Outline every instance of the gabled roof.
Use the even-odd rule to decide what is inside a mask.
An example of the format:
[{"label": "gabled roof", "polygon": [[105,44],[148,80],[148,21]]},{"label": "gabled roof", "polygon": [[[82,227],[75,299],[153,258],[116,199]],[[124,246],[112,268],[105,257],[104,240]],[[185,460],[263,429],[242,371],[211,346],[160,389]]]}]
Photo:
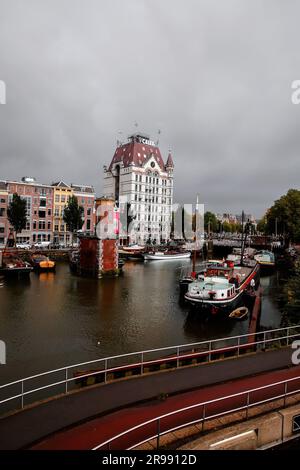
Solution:
[{"label": "gabled roof", "polygon": [[58,187],[72,189],[70,188],[72,187],[62,181],[60,181],[56,183],[51,184],[53,185],[51,186]]},{"label": "gabled roof", "polygon": [[162,171],[165,171],[165,167],[160,151],[158,147],[134,141],[131,142],[124,144],[117,148],[114,155],[111,163],[109,167],[109,171],[111,171],[114,164],[120,163],[125,168],[130,167],[128,166],[143,167],[145,162],[147,162],[152,155]]}]

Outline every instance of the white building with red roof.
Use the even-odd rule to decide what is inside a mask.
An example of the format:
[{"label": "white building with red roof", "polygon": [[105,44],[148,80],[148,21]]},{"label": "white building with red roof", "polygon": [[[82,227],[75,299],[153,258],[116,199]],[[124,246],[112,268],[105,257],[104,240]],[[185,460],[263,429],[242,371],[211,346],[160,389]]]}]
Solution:
[{"label": "white building with red roof", "polygon": [[150,140],[149,136],[141,133],[130,135],[127,143],[119,145],[108,168],[104,166],[104,196],[115,198],[117,204],[129,202],[134,217],[134,229],[130,234],[130,241],[136,243],[144,243],[149,240],[161,241],[169,238],[171,226],[173,195],[173,176],[174,166],[172,157],[170,152],[165,164],[157,144]]}]

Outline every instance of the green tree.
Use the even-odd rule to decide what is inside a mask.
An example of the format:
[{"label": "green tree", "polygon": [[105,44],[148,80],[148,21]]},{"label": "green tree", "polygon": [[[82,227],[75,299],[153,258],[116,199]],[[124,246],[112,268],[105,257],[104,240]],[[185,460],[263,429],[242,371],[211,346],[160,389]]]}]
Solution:
[{"label": "green tree", "polygon": [[243,229],[242,225],[241,223],[237,223],[236,226],[236,232],[238,233],[242,233]]},{"label": "green tree", "polygon": [[16,192],[13,196],[12,200],[9,205],[7,212],[9,222],[13,228],[16,235],[26,228],[27,217],[26,210],[26,201],[19,196]]},{"label": "green tree", "polygon": [[71,196],[68,202],[65,207],[63,219],[66,224],[68,229],[72,234],[72,246],[73,244],[73,239],[74,233],[81,229],[83,225],[84,221],[83,217],[84,213],[84,207],[79,206],[77,196]]},{"label": "green tree", "polygon": [[212,232],[216,232],[218,228],[219,224],[215,214],[211,212],[207,211],[204,215],[204,228],[207,232],[208,230],[208,225],[210,225],[210,231]]},{"label": "green tree", "polygon": [[257,226],[257,232],[259,232],[265,234],[267,229],[267,217],[265,216],[258,221]]},{"label": "green tree", "polygon": [[223,231],[228,233],[229,231],[230,233],[232,228],[230,223],[226,221],[223,224]]},{"label": "green tree", "polygon": [[270,234],[275,234],[276,228],[279,235],[284,235],[293,242],[300,242],[300,191],[295,189],[290,189],[286,194],[279,199],[275,201],[274,205],[269,209],[266,215],[266,232]]}]

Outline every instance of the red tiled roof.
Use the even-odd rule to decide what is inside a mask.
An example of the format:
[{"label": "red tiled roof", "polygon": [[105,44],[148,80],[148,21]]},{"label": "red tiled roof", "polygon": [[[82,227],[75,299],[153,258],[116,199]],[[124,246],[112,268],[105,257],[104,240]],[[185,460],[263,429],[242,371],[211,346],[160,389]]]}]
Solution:
[{"label": "red tiled roof", "polygon": [[153,155],[161,170],[161,171],[165,171],[165,167],[159,148],[154,146],[138,142],[130,142],[117,148],[114,155],[111,163],[108,169],[111,171],[113,165],[122,162],[124,167],[128,167],[132,164],[137,167],[143,167],[144,163]]}]

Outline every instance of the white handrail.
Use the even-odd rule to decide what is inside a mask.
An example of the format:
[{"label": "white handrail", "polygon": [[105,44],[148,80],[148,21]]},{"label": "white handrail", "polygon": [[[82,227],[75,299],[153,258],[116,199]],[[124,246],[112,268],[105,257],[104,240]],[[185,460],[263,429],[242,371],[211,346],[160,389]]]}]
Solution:
[{"label": "white handrail", "polygon": [[[246,338],[250,336],[265,335],[269,333],[274,333],[291,329],[300,329],[300,325],[295,325],[297,326],[292,326],[270,330],[267,330],[259,332],[233,336],[208,340],[203,341],[195,343],[190,343],[159,348],[140,351],[118,355],[101,358],[93,360],[70,365],[37,374],[14,381],[6,384],[0,385],[0,389],[9,386],[36,378],[41,377],[45,375],[54,373],[65,370],[100,362],[108,361],[127,357],[131,357],[137,355],[152,353],[173,349],[193,347],[205,345],[212,343],[223,341],[228,341],[240,338]],[[281,339],[288,337],[286,335],[285,337],[281,337]]]},{"label": "white handrail", "polygon": [[[202,406],[206,406],[210,404],[215,403],[233,398],[240,396],[247,395],[251,393],[263,390],[273,387],[291,382],[296,380],[300,380],[300,376],[292,378],[255,388],[245,390],[237,393],[202,402],[182,408],[173,411],[156,417],[139,424],[109,439],[93,448],[92,450],[97,450],[102,447],[131,432],[152,423],[177,414]],[[256,405],[267,401],[274,400],[281,398],[288,394],[292,394],[300,392],[300,388],[291,392],[286,393],[278,395],[269,399],[263,400],[249,404],[248,404],[243,407],[239,407],[239,409],[244,409],[248,407],[252,407]],[[204,419],[211,419],[218,415],[209,416]],[[234,410],[227,410],[226,413],[232,412]],[[203,420],[203,417],[196,421],[204,421]],[[182,425],[185,426],[190,423]],[[220,413],[220,415],[225,413]]]},{"label": "white handrail", "polygon": [[[211,354],[229,351],[237,349],[239,354],[240,349],[246,347],[257,346],[263,344],[271,343],[275,341],[297,337],[300,333],[296,334],[290,334],[290,330],[292,331],[300,329],[300,325],[292,326],[248,334],[238,335],[225,338],[219,338],[200,342],[141,351],[97,359],[51,370],[2,385],[0,385],[0,391],[14,385],[22,384],[22,393],[7,398],[0,401],[0,405],[11,400],[22,397],[22,409],[23,407],[23,397],[48,388],[53,388],[58,385],[65,384],[66,388],[65,393],[68,393],[67,384],[85,378],[123,369],[125,367],[141,367],[141,374],[143,374],[145,365],[158,363],[164,360],[177,360],[176,368],[180,367],[178,361],[190,357],[199,356],[203,354],[209,354],[209,363],[211,359]],[[65,379],[53,382],[38,388],[24,391],[24,383],[35,379],[63,371],[65,372]],[[67,378],[68,370],[97,363],[104,363],[104,368],[96,371],[89,372],[75,377]],[[108,367],[108,362],[114,360],[127,358],[140,355],[141,361],[133,363],[128,362],[122,365],[112,366]],[[163,356],[153,359],[145,360],[145,355],[151,353],[171,351],[170,350],[174,351],[174,355],[170,356]],[[228,346],[220,346],[213,350],[212,344],[220,342],[227,343],[234,340],[238,340],[236,344]],[[185,350],[188,348],[195,349],[206,346],[206,348],[197,352],[191,352]],[[241,343],[241,339],[250,337],[254,337],[254,341],[250,342]],[[287,332],[286,336],[275,336],[278,332],[282,333]],[[263,336],[263,339],[256,341],[255,340],[258,335]],[[274,338],[266,338],[271,332]]]}]

